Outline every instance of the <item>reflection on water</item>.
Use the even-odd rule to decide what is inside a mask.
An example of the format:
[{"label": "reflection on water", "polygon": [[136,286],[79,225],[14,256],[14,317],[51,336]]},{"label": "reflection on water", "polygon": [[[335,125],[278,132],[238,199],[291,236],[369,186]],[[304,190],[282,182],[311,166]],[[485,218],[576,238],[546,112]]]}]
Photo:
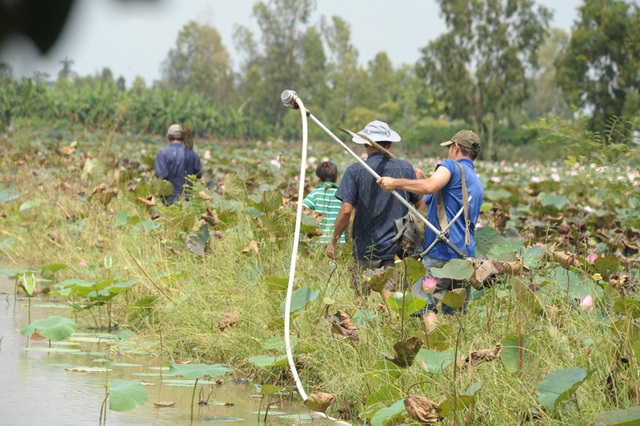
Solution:
[{"label": "reflection on water", "polygon": [[[20,329],[28,324],[28,301],[22,298],[15,299],[13,282],[0,276],[0,425],[16,426],[49,425],[99,425],[100,408],[104,398],[106,372],[70,372],[81,367],[101,367],[99,360],[107,358],[108,344],[86,341],[90,339],[69,340],[52,346],[79,349],[78,353],[62,353],[25,350],[27,339],[21,336]],[[107,411],[107,425],[190,425],[190,405],[193,386],[172,386],[160,380],[161,360],[151,357],[127,354],[111,356],[113,363],[108,379],[139,380],[146,384],[149,395],[147,403],[128,412]],[[199,386],[210,404],[194,408],[194,424],[210,424],[223,421],[236,425],[251,425],[264,424],[265,402],[252,396],[256,391],[252,384],[233,384],[229,379],[222,384]],[[333,424],[324,419],[304,420],[278,417],[282,414],[303,411],[303,404],[284,401],[276,407],[271,407],[266,423],[284,425],[308,423],[316,425]],[[70,316],[70,311],[62,306],[55,307],[47,301],[36,299],[31,300],[31,320],[42,319],[54,315]],[[49,341],[32,339],[28,343],[29,347],[47,347]],[[158,408],[153,402],[175,401],[175,406]],[[162,379],[185,379],[181,377],[166,377]]]}]

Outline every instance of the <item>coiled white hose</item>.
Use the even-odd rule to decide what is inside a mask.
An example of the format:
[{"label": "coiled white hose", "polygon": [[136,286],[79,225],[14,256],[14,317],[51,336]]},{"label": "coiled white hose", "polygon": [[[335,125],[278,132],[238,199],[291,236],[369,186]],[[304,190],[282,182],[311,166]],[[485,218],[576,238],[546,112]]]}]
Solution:
[{"label": "coiled white hose", "polygon": [[[301,100],[296,95],[294,100],[297,104],[301,113],[302,129],[302,151],[299,178],[298,199],[294,237],[287,290],[285,302],[284,325],[284,335],[286,352],[290,369],[296,384],[299,393],[305,402],[309,398],[305,391],[298,374],[293,357],[290,338],[290,323],[291,305],[296,264],[299,242],[299,238],[302,214],[302,201],[304,198],[304,191],[306,168],[308,137],[307,112]],[[313,411],[314,414],[333,421],[339,425],[350,426],[352,424],[332,418],[322,412],[317,412]]]}]

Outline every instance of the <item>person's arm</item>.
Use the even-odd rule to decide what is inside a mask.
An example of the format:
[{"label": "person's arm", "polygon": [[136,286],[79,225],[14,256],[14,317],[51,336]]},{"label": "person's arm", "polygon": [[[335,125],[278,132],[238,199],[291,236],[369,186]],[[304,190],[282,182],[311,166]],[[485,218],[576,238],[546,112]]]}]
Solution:
[{"label": "person's arm", "polygon": [[314,191],[311,191],[304,199],[302,203],[303,207],[304,208],[308,210],[315,210],[315,196]]},{"label": "person's arm", "polygon": [[334,228],[331,240],[327,247],[325,251],[328,257],[335,259],[335,249],[343,232],[347,229],[353,209],[353,206],[347,202],[343,202],[340,209],[335,221]]},{"label": "person's arm", "polygon": [[196,178],[201,179],[202,177],[202,166],[199,157],[195,151],[192,151],[195,157],[194,165],[195,167],[194,174]]},{"label": "person's arm", "polygon": [[161,152],[159,152],[156,157],[154,166],[155,172],[157,177],[163,179],[167,179],[169,175],[165,157]]},{"label": "person's arm", "polygon": [[399,189],[408,191],[417,194],[427,194],[436,193],[448,183],[451,177],[451,172],[445,167],[438,167],[431,177],[424,179],[397,179],[389,177],[381,177],[376,181],[382,189],[388,192]]}]

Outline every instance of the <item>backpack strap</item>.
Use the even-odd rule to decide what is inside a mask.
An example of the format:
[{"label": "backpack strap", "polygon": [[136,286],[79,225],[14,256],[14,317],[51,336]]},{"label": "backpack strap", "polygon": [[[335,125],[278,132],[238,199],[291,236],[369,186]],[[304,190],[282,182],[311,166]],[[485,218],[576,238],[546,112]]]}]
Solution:
[{"label": "backpack strap", "polygon": [[[465,227],[465,245],[470,245],[470,230],[469,211],[468,194],[466,182],[466,178],[463,167],[461,164],[454,160],[452,160],[459,168],[461,172],[461,179]],[[449,220],[447,219],[441,192],[439,190],[436,195],[437,214],[440,224],[441,230],[446,229]]]}]

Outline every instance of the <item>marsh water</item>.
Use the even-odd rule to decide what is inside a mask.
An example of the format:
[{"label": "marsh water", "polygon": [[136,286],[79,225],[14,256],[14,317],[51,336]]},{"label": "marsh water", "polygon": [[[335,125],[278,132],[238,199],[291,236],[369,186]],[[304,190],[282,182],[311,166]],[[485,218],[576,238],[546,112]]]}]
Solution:
[{"label": "marsh water", "polygon": [[[50,351],[48,340],[22,337],[19,330],[29,324],[29,310],[31,321],[57,315],[73,318],[71,310],[62,303],[45,296],[29,300],[24,297],[16,297],[14,281],[0,276],[0,425],[13,426],[54,425],[98,425],[101,406],[105,396],[105,383],[107,379],[141,380],[149,394],[146,404],[125,412],[107,411],[107,425],[181,425],[223,423],[246,425],[334,424],[324,419],[311,417],[299,400],[291,401],[271,396],[260,398],[254,385],[242,380],[231,380],[227,376],[222,384],[197,385],[196,400],[206,400],[207,405],[194,405],[194,422],[190,422],[193,382],[180,377],[168,377],[166,363],[154,355],[110,349],[110,335],[83,332],[81,321],[79,330],[63,342],[53,343]],[[103,359],[109,359],[112,363],[107,374]]]}]

